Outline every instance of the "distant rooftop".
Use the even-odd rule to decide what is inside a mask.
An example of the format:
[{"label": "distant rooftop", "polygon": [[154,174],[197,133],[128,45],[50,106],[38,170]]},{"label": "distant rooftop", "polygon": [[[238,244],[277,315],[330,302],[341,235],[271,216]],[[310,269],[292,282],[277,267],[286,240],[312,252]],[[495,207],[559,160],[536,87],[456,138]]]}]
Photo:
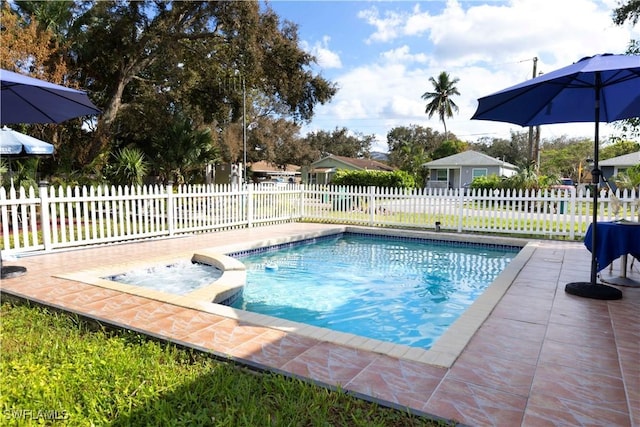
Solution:
[{"label": "distant rooftop", "polygon": [[516,169],[517,167],[512,164],[477,151],[469,150],[446,157],[431,161],[423,164],[424,167],[431,168],[459,166],[467,166],[471,167],[484,166],[498,166]]}]

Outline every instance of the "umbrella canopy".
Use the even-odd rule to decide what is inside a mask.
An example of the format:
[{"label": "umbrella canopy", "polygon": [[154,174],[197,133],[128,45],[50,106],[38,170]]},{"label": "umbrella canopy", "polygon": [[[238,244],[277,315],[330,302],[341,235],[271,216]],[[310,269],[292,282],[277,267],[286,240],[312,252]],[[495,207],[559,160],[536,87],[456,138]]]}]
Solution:
[{"label": "umbrella canopy", "polygon": [[0,73],[0,124],[23,123],[60,123],[69,119],[82,116],[99,114],[100,110],[91,102],[85,92],[73,89],[2,69]]},{"label": "umbrella canopy", "polygon": [[[479,105],[472,119],[488,120],[513,123],[523,126],[534,126],[548,124],[584,122],[608,122],[640,116],[640,56],[603,54],[584,58],[575,63],[516,85],[479,99]],[[599,106],[594,102],[599,98]]]},{"label": "umbrella canopy", "polygon": [[[592,172],[592,183],[597,186],[600,182],[600,172],[598,163],[599,151],[599,121],[611,122],[640,116],[640,55],[621,55],[603,54],[583,58],[575,63],[492,94],[478,100],[479,105],[472,119],[490,120],[513,123],[523,126],[579,122],[595,122],[594,155],[594,166]],[[622,297],[621,291],[605,286],[589,286],[597,284],[597,262],[595,249],[597,245],[597,213],[598,191],[596,186],[593,193],[592,245],[591,276],[590,282],[568,283],[565,289],[568,293],[597,299],[617,299]]]},{"label": "umbrella canopy", "polygon": [[[59,123],[76,117],[99,114],[100,110],[91,102],[85,92],[58,85],[20,74],[0,69],[0,124],[22,123],[26,124],[43,123]],[[2,266],[2,258],[0,255],[0,277],[4,279],[20,276],[26,272],[26,268],[19,266]],[[16,149],[9,146],[18,147],[7,142],[7,151]],[[5,138],[3,129],[3,142]]]},{"label": "umbrella canopy", "polygon": [[28,155],[52,155],[54,152],[54,146],[51,144],[25,134],[10,129],[5,126],[0,131],[0,156],[22,157]]}]

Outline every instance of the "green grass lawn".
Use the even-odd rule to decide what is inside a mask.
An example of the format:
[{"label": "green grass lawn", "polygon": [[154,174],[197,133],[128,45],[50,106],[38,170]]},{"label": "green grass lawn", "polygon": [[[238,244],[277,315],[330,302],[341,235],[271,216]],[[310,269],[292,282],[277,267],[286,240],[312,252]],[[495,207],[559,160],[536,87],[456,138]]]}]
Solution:
[{"label": "green grass lawn", "polygon": [[178,348],[171,344],[158,342],[128,331],[108,330],[74,316],[24,304],[15,304],[4,301],[1,306],[0,394],[1,425],[130,426],[432,426],[454,425],[415,416],[403,411],[387,408],[355,398],[341,391],[333,391],[299,380],[272,373],[256,372],[232,363],[218,361],[202,353]]}]

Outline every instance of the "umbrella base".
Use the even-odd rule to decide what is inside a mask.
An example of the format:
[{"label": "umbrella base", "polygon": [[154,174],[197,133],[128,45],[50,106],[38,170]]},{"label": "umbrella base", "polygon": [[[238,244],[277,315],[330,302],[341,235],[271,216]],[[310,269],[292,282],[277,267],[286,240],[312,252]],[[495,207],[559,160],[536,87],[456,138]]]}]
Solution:
[{"label": "umbrella base", "polygon": [[622,292],[618,289],[610,286],[599,284],[593,284],[590,282],[574,282],[566,284],[564,292],[577,296],[594,299],[605,300],[617,300],[622,298]]},{"label": "umbrella base", "polygon": [[16,266],[2,266],[1,269],[0,278],[3,279],[8,279],[18,277],[24,275],[26,272],[26,267]]}]

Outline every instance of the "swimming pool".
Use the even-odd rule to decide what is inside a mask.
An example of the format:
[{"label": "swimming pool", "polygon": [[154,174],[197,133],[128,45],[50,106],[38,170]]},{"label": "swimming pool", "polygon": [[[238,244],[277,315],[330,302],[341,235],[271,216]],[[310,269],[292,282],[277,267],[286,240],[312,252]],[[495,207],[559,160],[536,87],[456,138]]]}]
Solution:
[{"label": "swimming pool", "polygon": [[[384,228],[322,224],[301,223],[282,226],[278,232],[272,232],[266,236],[260,230],[242,239],[220,239],[215,235],[204,242],[189,249],[162,254],[150,254],[146,257],[139,256],[125,263],[106,263],[98,267],[84,268],[57,273],[56,277],[114,290],[221,316],[249,325],[257,325],[301,337],[389,355],[408,360],[445,367],[450,367],[517,277],[519,273],[536,251],[537,242],[501,236],[490,236],[435,232],[424,230]],[[517,255],[482,294],[476,300],[442,335],[429,349],[401,345],[288,320],[238,309],[219,303],[231,300],[245,283],[246,275],[245,264],[224,254],[234,254],[243,256],[260,251],[267,251],[274,247],[282,248],[305,241],[337,235],[342,233],[355,233],[439,241],[444,244],[455,243],[487,245],[491,247],[503,245],[521,249]],[[215,265],[223,271],[222,277],[210,285],[184,295],[178,295],[143,287],[119,283],[105,278],[137,268],[144,268],[154,265],[168,265],[180,259],[196,260]]]},{"label": "swimming pool", "polygon": [[479,245],[400,237],[386,237],[353,233],[346,233],[299,244],[290,244],[274,248],[264,248],[258,253],[229,254],[245,263],[247,270],[247,280],[242,296],[231,307],[392,343],[428,349],[497,277],[517,254],[520,248],[504,245]]}]

